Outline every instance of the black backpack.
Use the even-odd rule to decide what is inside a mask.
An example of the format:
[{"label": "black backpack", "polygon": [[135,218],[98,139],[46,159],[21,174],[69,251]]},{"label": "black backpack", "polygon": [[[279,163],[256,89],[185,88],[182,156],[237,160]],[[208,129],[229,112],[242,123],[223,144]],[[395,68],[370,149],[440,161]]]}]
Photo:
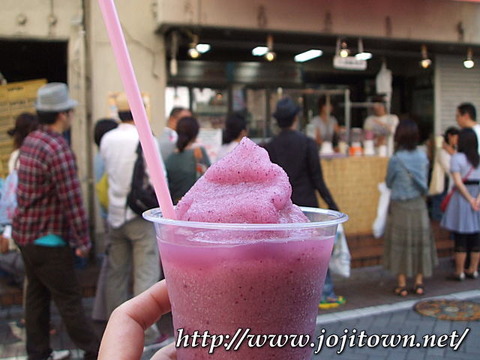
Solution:
[{"label": "black backpack", "polygon": [[127,205],[137,214],[141,216],[144,211],[154,208],[159,206],[155,192],[149,181],[147,174],[146,174],[141,144],[139,143],[136,151],[137,155],[133,171],[130,191],[127,196]]}]

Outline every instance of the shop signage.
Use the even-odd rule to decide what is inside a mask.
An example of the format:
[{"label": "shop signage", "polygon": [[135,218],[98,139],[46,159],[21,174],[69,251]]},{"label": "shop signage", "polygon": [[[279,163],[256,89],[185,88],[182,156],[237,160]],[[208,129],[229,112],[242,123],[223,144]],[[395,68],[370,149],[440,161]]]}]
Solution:
[{"label": "shop signage", "polygon": [[223,83],[229,82],[258,85],[259,84],[282,84],[283,86],[292,85],[299,85],[303,84],[303,76],[301,64],[289,64],[246,62],[231,63],[199,61],[178,61],[178,72],[176,76],[171,76],[169,80],[170,84],[186,83],[198,85],[202,84]]},{"label": "shop signage", "polygon": [[367,61],[365,60],[360,60],[352,56],[345,57],[341,57],[337,55],[338,56],[334,56],[333,63],[333,67],[337,69],[351,70],[355,70],[360,71],[366,70],[367,66]]}]

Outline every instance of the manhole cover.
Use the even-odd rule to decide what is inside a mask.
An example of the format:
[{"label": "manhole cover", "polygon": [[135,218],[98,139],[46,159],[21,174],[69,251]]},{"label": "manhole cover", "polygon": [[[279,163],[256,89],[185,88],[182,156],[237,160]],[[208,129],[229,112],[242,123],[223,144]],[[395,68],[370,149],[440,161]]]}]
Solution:
[{"label": "manhole cover", "polygon": [[465,321],[480,320],[480,304],[471,301],[449,300],[431,300],[419,302],[414,306],[414,310],[423,315],[438,318],[436,319],[444,320]]}]

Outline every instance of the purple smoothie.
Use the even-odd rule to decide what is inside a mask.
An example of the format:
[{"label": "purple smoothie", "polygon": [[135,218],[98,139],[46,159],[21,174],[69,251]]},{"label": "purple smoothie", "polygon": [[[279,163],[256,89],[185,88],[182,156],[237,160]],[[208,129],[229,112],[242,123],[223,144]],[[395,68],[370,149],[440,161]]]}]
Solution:
[{"label": "purple smoothie", "polygon": [[[265,241],[247,242],[237,245],[229,245],[211,244],[199,246],[189,246],[160,242],[160,250],[171,302],[175,329],[183,329],[185,333],[192,334],[196,329],[202,334],[206,329],[211,334],[228,334],[231,338],[239,328],[251,330],[251,334],[306,334],[313,335],[323,284],[333,242],[333,237],[322,239],[311,239],[287,241]],[[248,348],[248,341],[245,341],[238,351],[227,351],[221,347],[217,348],[213,354],[208,354],[209,348],[178,348],[178,359],[276,359],[281,360],[310,359],[312,351],[310,347],[293,349],[289,346],[277,349],[266,346],[259,348]]]},{"label": "purple smoothie", "polygon": [[[179,203],[176,208],[177,220],[163,219],[157,208],[147,212],[145,218],[155,223],[160,253],[167,283],[176,335],[199,334],[222,335],[229,338],[209,355],[209,346],[192,348],[188,341],[177,348],[179,360],[205,359],[248,359],[305,360],[311,358],[310,341],[306,347],[249,347],[247,338],[237,350],[233,350],[240,342],[228,345],[239,329],[249,329],[249,335],[309,335],[313,336],[317,312],[337,225],[347,220],[347,216],[333,211],[306,208],[302,210],[291,202],[291,187],[286,173],[278,166],[271,163],[266,151],[245,138],[231,153],[208,169]],[[228,352],[225,347],[232,346]]]}]

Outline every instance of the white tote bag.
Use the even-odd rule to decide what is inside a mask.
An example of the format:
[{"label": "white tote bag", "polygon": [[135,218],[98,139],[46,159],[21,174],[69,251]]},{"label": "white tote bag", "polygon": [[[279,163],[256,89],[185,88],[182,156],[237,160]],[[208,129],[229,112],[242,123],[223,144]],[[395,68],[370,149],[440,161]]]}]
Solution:
[{"label": "white tote bag", "polygon": [[379,238],[383,236],[385,229],[388,214],[388,210],[390,199],[390,189],[387,187],[385,182],[383,182],[378,184],[378,188],[380,193],[380,196],[377,209],[377,215],[372,227],[373,235],[375,238]]}]

